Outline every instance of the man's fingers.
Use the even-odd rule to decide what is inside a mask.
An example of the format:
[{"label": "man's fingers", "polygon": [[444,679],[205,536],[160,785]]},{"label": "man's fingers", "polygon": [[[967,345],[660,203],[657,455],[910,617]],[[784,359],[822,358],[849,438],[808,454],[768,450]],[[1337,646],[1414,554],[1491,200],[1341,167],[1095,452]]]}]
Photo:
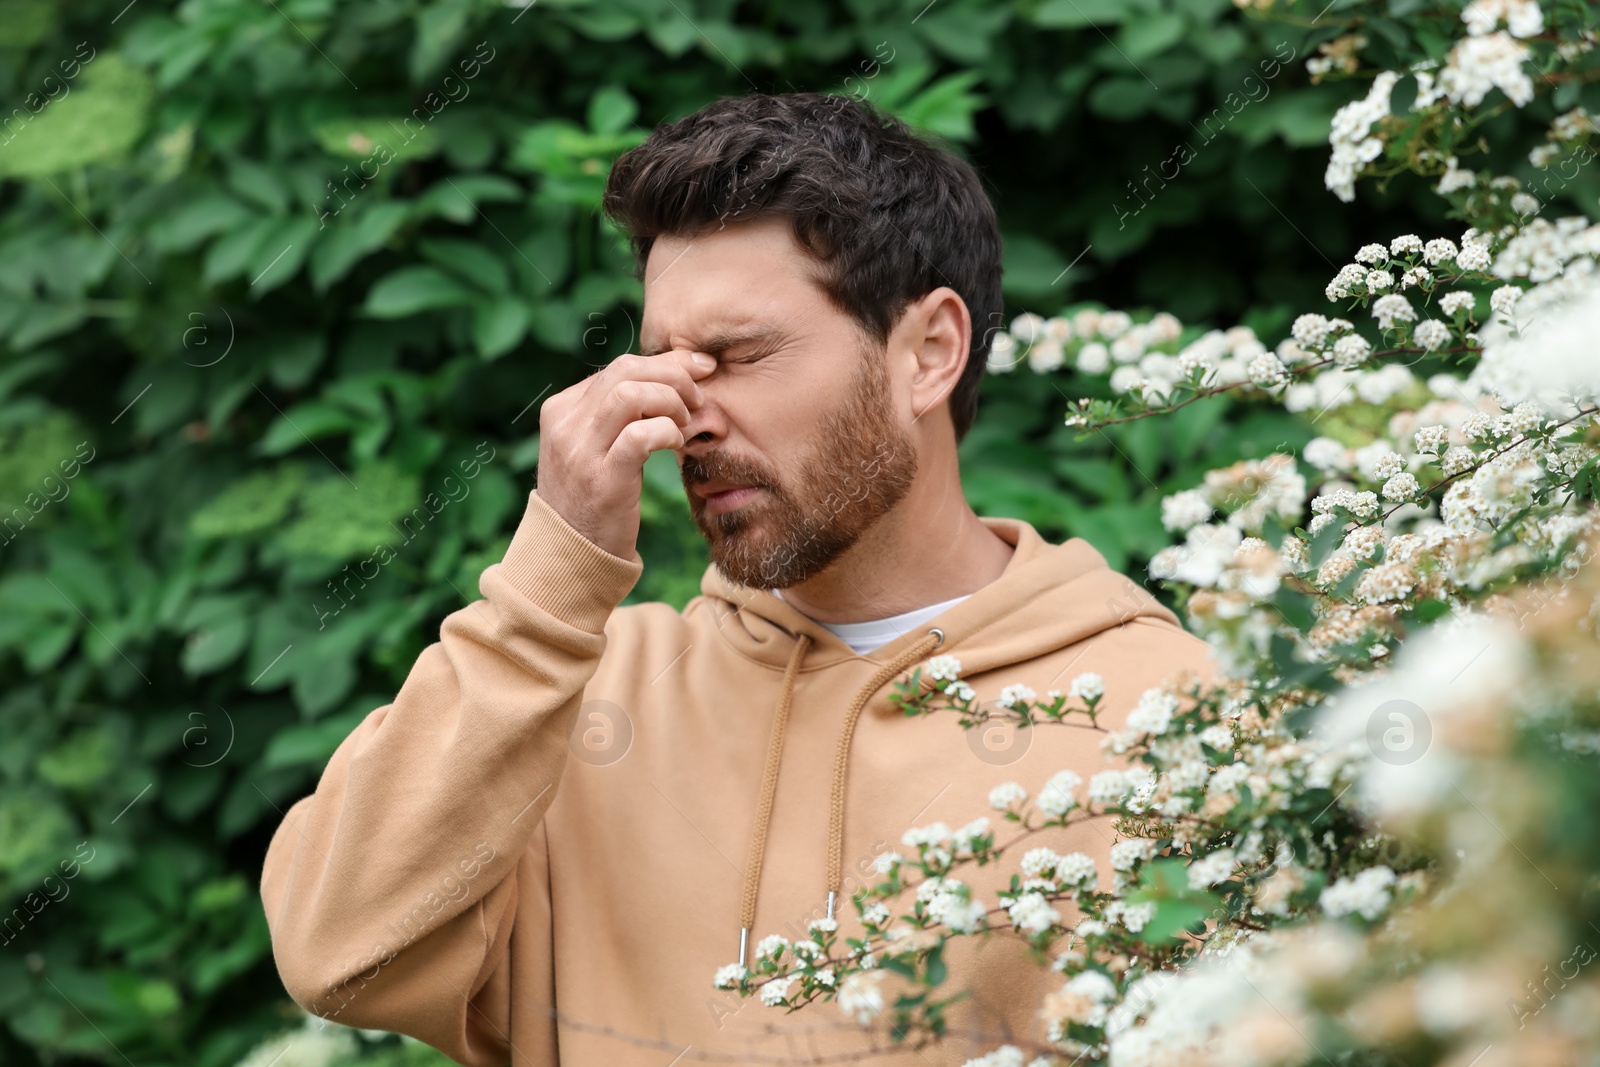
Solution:
[{"label": "man's fingers", "polygon": [[652,452],[665,449],[677,449],[684,445],[683,429],[672,419],[664,415],[630,422],[618,436],[607,456],[607,463],[629,470],[636,474]]},{"label": "man's fingers", "polygon": [[666,382],[629,380],[620,381],[606,397],[602,407],[596,414],[596,427],[602,450],[609,451],[611,445],[630,423],[664,416],[678,426],[686,426],[692,417],[680,393]]},{"label": "man's fingers", "polygon": [[670,386],[679,393],[685,406],[691,410],[699,406],[703,398],[696,379],[706,376],[715,365],[704,367],[695,361],[687,350],[674,350],[650,358],[628,353],[618,357],[587,381],[584,399],[594,399],[613,392],[622,381],[658,382]]}]

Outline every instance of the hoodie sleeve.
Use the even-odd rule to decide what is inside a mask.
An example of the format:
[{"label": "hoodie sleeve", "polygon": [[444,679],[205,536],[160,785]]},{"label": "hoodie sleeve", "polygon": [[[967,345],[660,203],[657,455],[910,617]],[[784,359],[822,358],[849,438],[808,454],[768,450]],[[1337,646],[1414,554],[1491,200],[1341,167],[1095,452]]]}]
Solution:
[{"label": "hoodie sleeve", "polygon": [[[542,817],[556,793],[583,690],[600,663],[606,621],[639,578],[643,561],[612,556],[572,529],[537,493],[533,493],[504,559],[482,572],[479,589],[486,597],[446,617],[438,641],[423,650],[393,702],[372,712],[335,751],[314,793],[294,803],[270,841],[260,890],[279,972],[289,994],[307,1010],[353,1026],[394,1030],[416,1036],[465,1064],[488,1067],[510,1060],[511,940],[515,929],[518,995],[553,1003],[549,890]],[[553,1028],[547,1035],[517,1035],[518,1047],[554,1048]]]}]

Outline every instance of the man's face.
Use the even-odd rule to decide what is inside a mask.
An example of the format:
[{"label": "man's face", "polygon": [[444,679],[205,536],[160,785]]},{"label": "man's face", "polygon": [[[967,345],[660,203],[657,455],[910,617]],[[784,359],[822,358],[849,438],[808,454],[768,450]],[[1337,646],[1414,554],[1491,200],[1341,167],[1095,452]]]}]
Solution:
[{"label": "man's face", "polygon": [[705,351],[720,360],[717,369],[700,382],[706,403],[693,414],[678,458],[693,517],[709,543],[712,562],[732,581],[757,588],[787,588],[813,577],[849,549],[874,522],[898,503],[910,488],[917,468],[913,442],[901,423],[883,353],[865,339],[851,318],[833,306],[812,279],[813,263],[793,238],[786,220],[769,219],[726,227],[692,239],[661,238],[654,244],[647,264],[641,353],[649,355],[677,347]]}]

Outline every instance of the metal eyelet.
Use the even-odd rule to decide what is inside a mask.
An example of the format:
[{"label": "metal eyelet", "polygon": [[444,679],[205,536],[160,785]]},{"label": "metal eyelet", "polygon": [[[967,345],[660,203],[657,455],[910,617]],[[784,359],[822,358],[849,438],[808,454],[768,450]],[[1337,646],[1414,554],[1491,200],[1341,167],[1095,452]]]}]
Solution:
[{"label": "metal eyelet", "polygon": [[945,635],[942,629],[938,628],[931,628],[929,633],[937,635],[938,641],[933,648],[936,649],[942,646],[945,640]]}]

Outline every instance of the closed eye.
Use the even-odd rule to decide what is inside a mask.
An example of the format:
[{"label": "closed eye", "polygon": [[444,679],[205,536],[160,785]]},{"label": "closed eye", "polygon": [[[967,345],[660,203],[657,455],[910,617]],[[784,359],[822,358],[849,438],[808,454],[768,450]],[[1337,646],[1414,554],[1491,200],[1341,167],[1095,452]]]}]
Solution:
[{"label": "closed eye", "polygon": [[719,353],[720,361],[725,364],[749,364],[757,362],[772,354],[775,349],[771,347],[766,348],[743,350],[740,358],[727,358],[725,354]]}]

